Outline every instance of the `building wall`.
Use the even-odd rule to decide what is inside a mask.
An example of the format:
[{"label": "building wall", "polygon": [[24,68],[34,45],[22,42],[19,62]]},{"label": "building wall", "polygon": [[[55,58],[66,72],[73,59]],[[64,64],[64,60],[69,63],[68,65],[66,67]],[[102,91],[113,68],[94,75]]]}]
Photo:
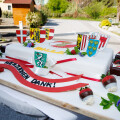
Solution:
[{"label": "building wall", "polygon": [[22,21],[24,26],[26,25],[26,15],[30,10],[30,5],[27,5],[23,4],[25,5],[19,4],[13,4],[13,15],[14,21],[14,25],[19,25],[19,21]]},{"label": "building wall", "polygon": [[[12,4],[8,3],[10,4],[4,3],[3,4],[4,0],[0,0],[0,6],[3,12],[4,11],[12,12]],[[10,8],[11,8],[11,9],[10,10]]]}]

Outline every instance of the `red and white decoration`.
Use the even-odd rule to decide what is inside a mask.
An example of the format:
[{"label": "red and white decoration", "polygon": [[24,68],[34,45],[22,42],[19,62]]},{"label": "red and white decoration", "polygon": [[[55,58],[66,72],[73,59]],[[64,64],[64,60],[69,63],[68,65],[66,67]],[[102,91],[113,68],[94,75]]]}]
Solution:
[{"label": "red and white decoration", "polygon": [[63,41],[53,41],[55,42],[51,42],[50,44],[52,47],[63,48],[72,48],[76,46],[76,43],[75,42]]},{"label": "red and white decoration", "polygon": [[85,51],[84,50],[84,48],[86,52],[86,49],[85,49],[88,42],[87,35],[83,35],[82,38],[80,49],[81,52]]},{"label": "red and white decoration", "polygon": [[25,30],[16,30],[16,34],[18,41],[22,44],[24,44],[22,43],[26,41],[27,34],[27,31]]},{"label": "red and white decoration", "polygon": [[49,39],[47,40],[49,40],[53,39],[54,35],[54,29],[49,29]]},{"label": "red and white decoration", "polygon": [[54,35],[54,29],[50,28],[45,28],[46,32],[46,39],[49,40],[53,39]]},{"label": "red and white decoration", "polygon": [[40,32],[40,43],[44,42],[46,37],[46,31],[41,29]]},{"label": "red and white decoration", "polygon": [[99,51],[103,50],[106,46],[110,38],[110,36],[102,34],[100,34],[100,39],[99,37],[100,43],[98,49]]}]

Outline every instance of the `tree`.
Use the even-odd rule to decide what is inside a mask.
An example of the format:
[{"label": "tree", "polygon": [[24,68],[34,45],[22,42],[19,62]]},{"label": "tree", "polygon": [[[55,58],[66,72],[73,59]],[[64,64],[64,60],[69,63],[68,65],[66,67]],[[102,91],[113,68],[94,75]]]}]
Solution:
[{"label": "tree", "polygon": [[120,20],[120,0],[117,0],[118,4],[117,9],[117,22],[119,22]]},{"label": "tree", "polygon": [[48,4],[48,8],[53,12],[60,13],[64,13],[68,6],[68,1],[66,0],[49,0],[47,6]]}]

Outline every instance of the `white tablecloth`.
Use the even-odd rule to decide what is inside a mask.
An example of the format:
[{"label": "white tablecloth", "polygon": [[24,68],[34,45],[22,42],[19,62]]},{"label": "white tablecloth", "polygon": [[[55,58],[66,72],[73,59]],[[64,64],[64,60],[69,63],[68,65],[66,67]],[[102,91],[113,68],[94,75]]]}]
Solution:
[{"label": "white tablecloth", "polygon": [[[87,118],[86,117],[76,113],[72,112],[69,111],[53,105],[40,100],[27,95],[20,92],[14,90],[5,86],[1,85],[0,86],[0,102],[12,108],[13,109],[22,113],[27,114],[39,116],[43,116],[46,114],[47,115],[52,118],[56,120],[74,120],[82,118],[80,119],[84,120],[89,119],[89,120],[91,119]],[[45,114],[43,114],[44,112]]]}]

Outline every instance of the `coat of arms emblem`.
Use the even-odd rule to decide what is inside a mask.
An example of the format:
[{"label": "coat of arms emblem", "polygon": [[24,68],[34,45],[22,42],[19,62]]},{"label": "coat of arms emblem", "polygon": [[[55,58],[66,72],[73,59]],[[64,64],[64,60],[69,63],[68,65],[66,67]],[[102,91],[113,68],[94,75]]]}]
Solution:
[{"label": "coat of arms emblem", "polygon": [[94,56],[96,53],[98,48],[99,42],[99,40],[91,39],[90,39],[88,44],[87,51],[87,55],[90,57]]},{"label": "coat of arms emblem", "polygon": [[45,65],[47,60],[47,54],[39,52],[34,51],[36,52],[34,54],[34,58],[36,66],[37,67],[44,68]]}]

